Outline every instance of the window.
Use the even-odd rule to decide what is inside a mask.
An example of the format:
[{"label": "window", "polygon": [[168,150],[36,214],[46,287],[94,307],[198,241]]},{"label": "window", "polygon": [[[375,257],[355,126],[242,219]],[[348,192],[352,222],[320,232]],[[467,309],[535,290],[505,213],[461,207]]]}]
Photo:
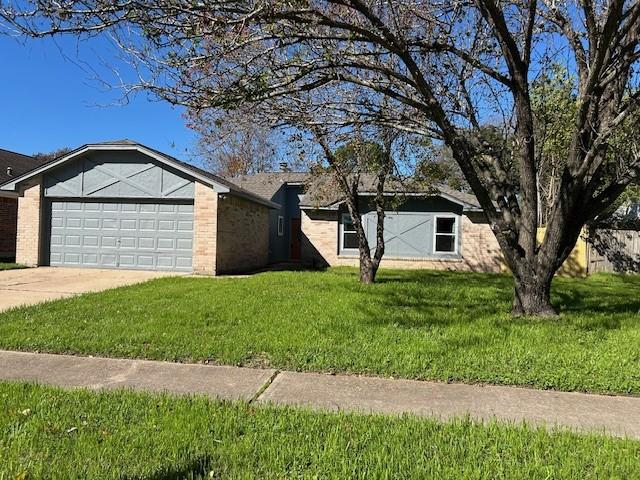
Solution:
[{"label": "window", "polygon": [[434,252],[437,253],[448,253],[453,254],[457,253],[457,217],[451,216],[435,216],[435,229]]},{"label": "window", "polygon": [[284,235],[284,217],[282,216],[278,216],[278,220],[277,227],[278,236],[281,237]]},{"label": "window", "polygon": [[342,217],[341,244],[341,250],[353,250],[358,249],[358,239],[355,227],[352,222],[351,218],[349,214],[343,214]]}]

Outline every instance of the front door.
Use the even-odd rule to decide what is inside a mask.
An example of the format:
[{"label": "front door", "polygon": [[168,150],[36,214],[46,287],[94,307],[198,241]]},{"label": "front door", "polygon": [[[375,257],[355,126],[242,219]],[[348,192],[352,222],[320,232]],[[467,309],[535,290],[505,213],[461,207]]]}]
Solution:
[{"label": "front door", "polygon": [[291,260],[301,260],[301,218],[292,218],[291,221],[290,244],[290,256]]}]

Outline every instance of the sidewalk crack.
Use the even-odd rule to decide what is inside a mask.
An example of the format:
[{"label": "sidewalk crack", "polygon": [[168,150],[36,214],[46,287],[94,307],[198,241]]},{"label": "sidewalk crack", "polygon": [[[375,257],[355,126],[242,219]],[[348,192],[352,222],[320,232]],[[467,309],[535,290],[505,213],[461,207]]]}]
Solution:
[{"label": "sidewalk crack", "polygon": [[275,370],[274,372],[269,378],[260,388],[249,401],[248,403],[250,404],[255,403],[266,390],[271,386],[273,382],[276,378],[281,372],[280,370]]}]

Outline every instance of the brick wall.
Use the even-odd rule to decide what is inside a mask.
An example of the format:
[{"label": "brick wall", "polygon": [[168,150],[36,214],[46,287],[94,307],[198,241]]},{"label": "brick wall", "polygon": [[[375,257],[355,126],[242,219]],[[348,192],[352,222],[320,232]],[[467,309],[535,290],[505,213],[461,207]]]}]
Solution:
[{"label": "brick wall", "polygon": [[[433,269],[442,270],[465,270],[489,272],[498,272],[502,270],[502,258],[498,244],[483,214],[471,214],[461,216],[461,259],[382,258],[381,268]],[[317,266],[359,266],[358,256],[338,256],[338,211],[301,211],[302,234],[303,238],[302,247],[302,259]]]},{"label": "brick wall", "polygon": [[40,264],[41,235],[42,203],[42,197],[41,178],[39,177],[20,188],[20,195],[18,199],[18,214],[16,244],[16,262],[29,266],[36,266]]},{"label": "brick wall", "polygon": [[0,197],[0,259],[15,258],[16,248],[17,218],[17,199]]},{"label": "brick wall", "polygon": [[301,256],[302,260],[320,267],[338,265],[338,260],[337,248],[338,242],[338,212],[334,211],[320,211],[301,210],[301,229],[302,233],[301,250]]},{"label": "brick wall", "polygon": [[461,226],[462,236],[461,251],[466,270],[482,272],[497,272],[504,271],[505,267],[499,245],[483,213],[470,213],[461,217]]},{"label": "brick wall", "polygon": [[209,186],[197,182],[195,183],[194,206],[194,228],[193,251],[193,272],[197,274],[212,275],[216,274],[217,220],[217,216],[218,194]]},{"label": "brick wall", "polygon": [[269,208],[233,195],[223,195],[218,198],[218,223],[216,261],[216,273],[234,273],[251,271],[265,266],[268,262],[269,240]]}]

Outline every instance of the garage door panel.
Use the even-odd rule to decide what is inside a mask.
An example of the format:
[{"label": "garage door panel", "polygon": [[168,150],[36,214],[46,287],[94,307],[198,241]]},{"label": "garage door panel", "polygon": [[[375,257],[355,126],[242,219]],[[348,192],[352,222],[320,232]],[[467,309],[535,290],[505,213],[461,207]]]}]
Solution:
[{"label": "garage door panel", "polygon": [[85,235],[83,236],[83,240],[82,242],[83,246],[92,247],[98,247],[99,245],[99,237],[96,235]]},{"label": "garage door panel", "polygon": [[153,267],[154,265],[154,258],[153,256],[145,255],[139,255],[138,253],[137,258],[137,265],[143,267]]},{"label": "garage door panel", "polygon": [[115,218],[102,218],[101,225],[103,230],[107,229],[109,230],[113,230],[117,229],[118,223],[117,219]]},{"label": "garage door panel", "polygon": [[66,228],[81,228],[82,226],[82,218],[74,217],[70,217],[66,219]]},{"label": "garage door panel", "polygon": [[176,242],[176,249],[184,251],[186,250],[191,251],[193,243],[191,239],[177,239]]},{"label": "garage door panel", "polygon": [[189,271],[192,267],[192,257],[190,256],[176,256],[175,259],[175,267],[181,269],[189,269]]},{"label": "garage door panel", "polygon": [[180,231],[189,231],[187,232],[193,231],[193,223],[192,221],[188,221],[184,220],[186,221],[178,221],[177,226],[177,230]]},{"label": "garage door panel", "polygon": [[139,229],[142,231],[152,231],[156,230],[156,224],[154,220],[142,219],[139,222]]},{"label": "garage door panel", "polygon": [[99,266],[104,267],[116,267],[117,265],[117,255],[113,253],[100,253],[99,256],[99,263],[98,261]]},{"label": "garage door panel", "polygon": [[99,229],[100,227],[100,220],[96,218],[85,218],[84,221],[84,229]]},{"label": "garage door panel", "polygon": [[50,207],[50,264],[91,267],[153,269],[190,271],[192,267],[193,225],[193,204],[178,203],[94,202],[68,202],[52,201]]},{"label": "garage door panel", "polygon": [[82,259],[82,263],[85,265],[98,266],[98,255],[96,254],[83,254]]},{"label": "garage door panel", "polygon": [[136,219],[121,219],[120,222],[120,229],[123,230],[137,230],[137,223]]},{"label": "garage door panel", "polygon": [[65,246],[80,246],[81,244],[81,237],[78,235],[70,235],[68,234],[64,236],[64,242]]},{"label": "garage door panel", "polygon": [[66,264],[72,265],[76,266],[81,264],[81,257],[80,253],[66,252],[63,255],[63,262]]},{"label": "garage door panel", "polygon": [[154,238],[150,237],[140,237],[138,240],[138,248],[141,249],[155,249],[156,247],[156,243]]},{"label": "garage door panel", "polygon": [[128,249],[136,249],[137,245],[136,238],[132,237],[120,237],[120,243],[119,247],[121,250]]}]

